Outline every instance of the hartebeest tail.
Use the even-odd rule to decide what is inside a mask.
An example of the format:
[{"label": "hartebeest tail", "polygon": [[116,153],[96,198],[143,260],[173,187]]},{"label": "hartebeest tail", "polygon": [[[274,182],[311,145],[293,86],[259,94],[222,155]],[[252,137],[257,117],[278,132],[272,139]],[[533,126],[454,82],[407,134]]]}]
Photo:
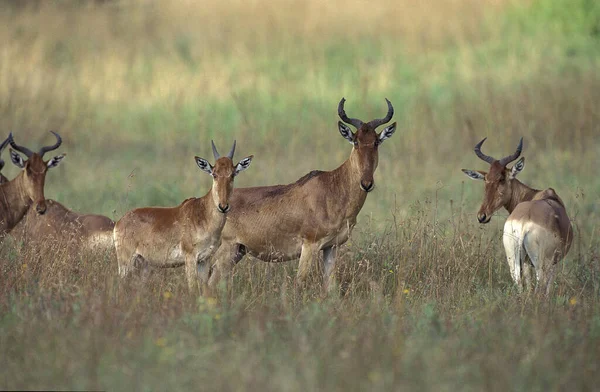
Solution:
[{"label": "hartebeest tail", "polygon": [[47,170],[57,166],[64,157],[64,154],[56,156],[47,161],[42,160],[46,152],[56,150],[61,144],[63,139],[55,132],[51,131],[56,138],[56,143],[51,146],[42,147],[38,152],[33,152],[25,147],[17,145],[14,141],[11,132],[8,142],[15,150],[26,155],[28,159],[24,160],[16,151],[10,150],[11,161],[23,170],[12,180],[0,185],[0,227],[0,235],[7,234],[23,217],[32,204],[38,214],[44,214],[46,210],[46,203],[44,195],[44,186]]},{"label": "hartebeest tail", "polygon": [[[347,241],[368,193],[374,189],[374,174],[378,164],[379,146],[395,132],[396,123],[389,125],[377,134],[376,129],[390,121],[394,112],[391,102],[386,99],[387,111],[385,117],[367,122],[348,117],[344,109],[345,99],[341,98],[338,107],[338,114],[343,122],[338,122],[339,133],[353,146],[349,158],[335,170],[326,172],[313,171],[291,184],[249,188],[237,188],[232,197],[232,208],[223,232],[223,242],[214,258],[216,262],[210,280],[210,286],[216,285],[222,274],[227,273],[247,253],[264,261],[283,261],[300,258],[297,278],[300,283],[305,280],[312,263],[319,251],[323,251],[323,282],[325,291],[331,289],[338,247]],[[354,133],[346,123],[351,125],[358,130]]]},{"label": "hartebeest tail", "polygon": [[504,226],[503,241],[511,274],[520,291],[524,286],[529,289],[532,285],[530,267],[534,268],[537,279],[537,290],[544,290],[547,296],[554,280],[555,266],[569,251],[573,237],[572,227],[563,202],[552,188],[541,191],[527,186],[515,178],[524,168],[524,158],[519,159],[511,169],[506,166],[520,156],[523,146],[522,138],[515,153],[498,160],[481,152],[481,147],[486,139],[484,139],[475,146],[474,151],[479,158],[490,164],[489,172],[466,170],[462,171],[473,179],[485,181],[484,199],[477,216],[479,223],[488,223],[495,212],[504,206],[510,214]]},{"label": "hartebeest tail", "polygon": [[204,159],[196,156],[195,160],[200,169],[213,177],[213,185],[207,194],[200,198],[187,199],[179,206],[170,208],[160,207],[138,208],[127,213],[116,223],[114,231],[114,239],[117,255],[120,276],[125,277],[138,267],[149,265],[159,267],[176,267],[185,265],[188,284],[192,290],[199,277],[205,284],[209,277],[208,260],[221,244],[221,233],[226,221],[227,213],[230,209],[230,198],[233,190],[234,178],[249,166],[253,157],[251,156],[245,158],[235,165],[232,161],[235,149],[235,143],[227,156],[221,157],[212,142],[213,153],[215,160],[214,166]]}]

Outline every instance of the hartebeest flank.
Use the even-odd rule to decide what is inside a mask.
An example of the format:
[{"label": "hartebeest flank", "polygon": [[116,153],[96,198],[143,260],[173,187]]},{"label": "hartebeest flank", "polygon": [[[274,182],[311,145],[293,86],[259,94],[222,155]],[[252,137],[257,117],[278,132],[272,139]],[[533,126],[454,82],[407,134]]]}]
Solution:
[{"label": "hartebeest flank", "polygon": [[200,169],[213,176],[213,185],[206,195],[200,198],[189,198],[178,206],[169,208],[161,207],[139,208],[126,213],[117,223],[114,230],[114,239],[117,255],[120,276],[125,277],[138,266],[174,267],[185,266],[188,284],[191,290],[197,283],[198,276],[204,282],[208,281],[209,267],[207,262],[221,243],[221,233],[225,224],[235,177],[249,166],[253,157],[249,156],[243,159],[236,165],[232,161],[235,149],[235,142],[227,156],[220,157],[214,144],[212,146],[216,165],[212,166],[207,160],[196,156],[195,160]]},{"label": "hartebeest flank", "polygon": [[[374,189],[374,173],[378,164],[378,149],[382,142],[393,135],[397,123],[388,126],[380,133],[376,133],[376,128],[390,121],[393,115],[393,105],[386,99],[388,110],[386,117],[365,123],[358,119],[347,117],[344,108],[345,99],[343,97],[338,106],[338,115],[345,122],[338,121],[339,132],[353,147],[349,158],[334,171],[312,171],[293,184],[246,188],[237,188],[232,197],[232,208],[223,231],[221,246],[215,255],[209,286],[215,286],[223,273],[227,274],[247,253],[266,262],[285,261],[300,258],[297,278],[300,284],[306,279],[312,263],[319,251],[323,251],[323,274],[324,290],[329,290],[335,265],[338,246],[347,241],[368,193]],[[357,133],[353,132],[344,122],[355,126]]]},{"label": "hartebeest flank", "polygon": [[9,142],[12,148],[26,155],[28,159],[25,160],[11,148],[10,153],[11,159],[14,164],[23,169],[14,179],[0,185],[0,235],[3,235],[10,231],[23,217],[32,204],[38,214],[44,214],[46,211],[46,203],[44,195],[44,186],[47,170],[57,166],[64,157],[64,154],[54,157],[47,161],[43,161],[43,155],[47,152],[55,150],[61,145],[62,140],[57,133],[51,131],[55,136],[57,140],[55,144],[51,146],[43,147],[38,152],[34,152],[24,147],[17,145],[12,138],[12,132],[9,136]]},{"label": "hartebeest flank", "polygon": [[518,160],[511,169],[507,168],[507,164],[517,159],[522,152],[523,138],[520,142],[515,153],[499,160],[481,153],[481,147],[485,138],[473,148],[477,156],[491,165],[489,172],[466,170],[462,171],[473,179],[485,181],[484,199],[477,216],[479,223],[488,223],[494,213],[503,206],[510,214],[504,226],[503,241],[512,278],[521,291],[524,286],[529,290],[532,284],[530,267],[534,268],[537,280],[536,291],[545,290],[545,294],[548,295],[554,279],[556,265],[569,251],[573,236],[572,227],[563,202],[552,188],[542,190],[532,189],[515,178],[524,169],[524,157]]}]

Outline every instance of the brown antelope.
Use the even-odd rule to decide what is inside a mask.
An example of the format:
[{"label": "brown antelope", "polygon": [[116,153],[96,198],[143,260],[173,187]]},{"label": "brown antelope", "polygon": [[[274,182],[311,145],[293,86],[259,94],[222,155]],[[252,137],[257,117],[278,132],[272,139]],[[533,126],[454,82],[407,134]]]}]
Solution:
[{"label": "brown antelope", "polygon": [[488,223],[494,213],[503,206],[510,214],[504,226],[503,241],[511,274],[520,291],[524,288],[530,289],[532,285],[531,268],[535,271],[537,282],[536,291],[545,290],[545,295],[549,294],[554,277],[556,265],[569,251],[573,236],[572,227],[563,202],[552,188],[542,190],[532,189],[515,178],[524,169],[524,157],[518,160],[511,169],[507,168],[507,164],[517,159],[521,154],[523,143],[522,137],[515,153],[499,160],[481,153],[481,147],[486,137],[474,147],[474,151],[479,158],[490,164],[489,172],[466,170],[462,171],[473,179],[485,181],[484,199],[477,216],[479,223]]},{"label": "brown antelope", "polygon": [[[338,121],[339,132],[353,147],[349,158],[334,171],[312,171],[292,184],[246,188],[237,188],[232,197],[232,208],[223,231],[221,246],[215,255],[210,282],[211,288],[217,284],[222,274],[227,274],[247,253],[266,262],[280,262],[300,258],[297,279],[300,284],[305,281],[314,258],[323,250],[323,288],[327,291],[331,289],[338,247],[348,240],[368,193],[374,189],[374,173],[378,164],[378,149],[382,142],[394,134],[396,122],[377,133],[376,128],[390,121],[394,112],[392,104],[386,99],[388,110],[386,117],[365,123],[358,119],[347,117],[344,108],[345,99],[343,97],[338,106],[338,115],[344,122]],[[355,133],[343,122],[350,124],[357,129]]]},{"label": "brown antelope", "polygon": [[114,221],[105,216],[93,214],[82,214],[72,211],[57,201],[49,199],[46,202],[46,212],[41,216],[31,207],[25,216],[13,229],[9,235],[18,242],[26,244],[37,243],[42,239],[44,244],[50,246],[69,246],[88,250],[101,251],[114,251],[113,237]]},{"label": "brown antelope", "polygon": [[64,154],[56,156],[47,161],[43,161],[43,155],[47,152],[55,150],[61,145],[62,140],[57,133],[51,131],[57,139],[55,145],[43,147],[36,153],[15,143],[12,137],[12,132],[9,136],[9,142],[12,148],[26,155],[28,159],[24,160],[18,153],[11,149],[10,154],[12,162],[23,170],[12,180],[0,185],[0,235],[4,235],[11,230],[23,217],[32,204],[38,214],[43,215],[46,211],[46,203],[44,195],[44,186],[47,170],[57,166],[64,157]]},{"label": "brown antelope", "polygon": [[[10,136],[0,144],[0,156],[2,152],[8,144],[10,140]],[[0,174],[0,185],[9,181],[1,172]],[[5,164],[4,160],[0,158],[0,171],[4,168]]]},{"label": "brown antelope", "polygon": [[208,279],[209,268],[206,263],[221,243],[221,233],[226,221],[227,213],[230,209],[230,199],[233,189],[234,177],[249,167],[253,156],[245,157],[236,166],[232,161],[235,149],[235,142],[227,156],[220,157],[214,144],[212,146],[215,163],[214,167],[205,159],[196,156],[195,160],[200,169],[213,176],[213,185],[206,195],[200,198],[189,198],[177,207],[152,207],[135,209],[125,214],[116,224],[114,230],[114,241],[116,249],[120,276],[125,277],[136,268],[149,265],[159,267],[177,267],[185,265],[188,286],[192,289],[197,283],[197,278],[201,277],[205,283]]}]

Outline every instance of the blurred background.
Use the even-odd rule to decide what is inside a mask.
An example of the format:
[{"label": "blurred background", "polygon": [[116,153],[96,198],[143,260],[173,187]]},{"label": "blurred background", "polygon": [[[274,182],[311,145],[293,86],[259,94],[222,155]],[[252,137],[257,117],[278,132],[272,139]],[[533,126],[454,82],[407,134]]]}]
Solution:
[{"label": "blurred background", "polygon": [[[471,150],[477,141],[489,137],[482,151],[494,156],[509,155],[523,135],[527,166],[519,179],[536,188],[554,187],[566,202],[571,215],[598,218],[600,135],[600,5],[597,1],[430,0],[330,1],[308,0],[211,0],[203,1],[5,1],[0,4],[0,119],[5,134],[12,130],[17,142],[34,148],[54,141],[48,130],[58,130],[66,141],[60,151],[69,153],[62,166],[47,177],[46,195],[77,211],[103,213],[116,220],[131,208],[149,205],[175,205],[188,197],[205,195],[212,180],[196,168],[193,155],[211,158],[210,139],[224,152],[237,139],[237,157],[255,154],[254,165],[235,182],[238,187],[293,182],[312,169],[332,170],[348,158],[351,148],[337,131],[337,103],[345,96],[348,115],[366,120],[385,115],[385,96],[394,103],[399,130],[380,148],[380,163],[376,173],[376,191],[370,195],[358,219],[384,224],[390,213],[407,214],[415,201],[438,200],[440,214],[450,214],[450,199],[474,218],[482,196],[482,184],[469,181],[459,169],[487,169]],[[4,173],[11,179],[18,171],[10,163]]]}]

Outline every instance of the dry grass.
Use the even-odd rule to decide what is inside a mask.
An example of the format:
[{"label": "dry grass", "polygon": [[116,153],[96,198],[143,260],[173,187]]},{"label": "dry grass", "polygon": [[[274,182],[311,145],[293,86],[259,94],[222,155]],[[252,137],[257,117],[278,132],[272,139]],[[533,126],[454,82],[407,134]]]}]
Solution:
[{"label": "dry grass", "polygon": [[[596,388],[600,344],[598,232],[600,181],[597,175],[600,126],[597,34],[594,29],[595,4],[580,0],[567,7],[553,0],[526,2],[456,0],[452,1],[398,2],[256,0],[217,2],[30,2],[28,6],[0,3],[0,113],[5,131],[12,130],[18,142],[34,147],[49,142],[44,130],[58,129],[64,137],[68,160],[48,175],[45,194],[78,211],[103,213],[117,219],[130,208],[147,205],[174,205],[191,196],[205,194],[211,180],[198,173],[191,157],[210,154],[208,141],[213,137],[219,146],[237,138],[240,157],[253,153],[256,160],[235,186],[290,183],[312,169],[333,169],[348,156],[350,147],[336,134],[336,103],[345,95],[348,114],[365,119],[382,116],[385,96],[394,102],[399,129],[381,148],[376,189],[363,208],[352,240],[343,248],[337,273],[341,294],[322,299],[316,279],[304,292],[294,290],[295,263],[272,265],[247,259],[236,268],[231,291],[220,290],[216,301],[187,294],[182,270],[158,271],[143,282],[118,282],[113,255],[76,253],[52,242],[40,249],[15,247],[6,240],[0,250],[0,348],[4,361],[0,373],[0,388],[276,390],[457,390],[552,390]],[[475,142],[488,135],[485,151],[493,156],[509,153],[524,135],[527,166],[520,179],[535,188],[553,186],[565,201],[576,230],[576,241],[561,269],[550,301],[515,293],[499,240],[505,211],[483,228],[474,218],[482,192],[481,185],[465,178],[460,168],[485,169],[471,151]],[[7,165],[5,173],[10,179],[17,171]]]}]

